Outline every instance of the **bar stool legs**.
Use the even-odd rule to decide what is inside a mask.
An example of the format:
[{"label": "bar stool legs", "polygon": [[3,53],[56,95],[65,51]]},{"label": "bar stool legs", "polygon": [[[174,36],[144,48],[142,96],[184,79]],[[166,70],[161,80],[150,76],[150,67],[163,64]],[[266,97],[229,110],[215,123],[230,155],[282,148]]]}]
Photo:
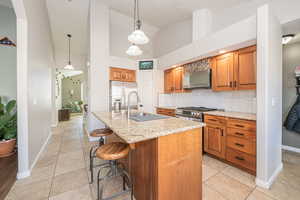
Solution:
[{"label": "bar stool legs", "polygon": [[[128,174],[124,169],[124,168],[119,167],[120,163],[119,165],[116,160],[110,162],[110,165],[101,167],[98,172],[97,179],[97,200],[110,200],[126,193],[130,192],[131,194],[131,200],[133,200],[133,185],[130,178]],[[103,194],[104,184],[102,183],[102,184],[100,183],[116,177],[118,176],[121,176],[123,180],[123,191],[113,195],[104,199],[103,198]],[[106,172],[105,176],[101,177],[101,173],[104,169],[108,169],[108,172]],[[126,187],[127,185],[127,189]]]}]

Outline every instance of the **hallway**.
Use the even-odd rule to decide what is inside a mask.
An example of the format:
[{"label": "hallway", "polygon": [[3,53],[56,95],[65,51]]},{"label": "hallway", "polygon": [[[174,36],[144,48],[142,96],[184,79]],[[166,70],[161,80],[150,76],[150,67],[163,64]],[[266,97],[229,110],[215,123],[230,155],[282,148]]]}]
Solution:
[{"label": "hallway", "polygon": [[[53,129],[53,135],[32,172],[32,176],[28,178],[17,181],[5,200],[92,200],[96,199],[96,184],[90,185],[88,168],[89,160],[89,147],[94,144],[89,142],[83,131],[81,116],[74,116],[70,121],[59,123],[58,127]],[[210,157],[204,155],[203,162],[203,200],[234,200],[296,200],[300,195],[300,155],[283,151],[284,169],[269,191],[255,186],[255,177]],[[117,179],[105,184],[106,188],[104,192],[104,197],[118,189],[122,188],[121,183],[121,179]],[[129,200],[129,195],[124,195],[115,200]]]},{"label": "hallway", "polygon": [[[17,181],[5,200],[72,200],[89,200],[96,199],[96,187],[95,180],[93,185],[89,185],[89,174],[88,170],[89,158],[89,147],[94,144],[89,142],[85,133],[84,135],[82,124],[82,116],[76,116],[67,122],[61,122],[58,127],[53,129],[53,134],[47,146],[33,169],[31,177]],[[115,187],[108,188],[104,191],[104,195],[113,192],[112,188],[123,188],[116,185],[117,181],[121,184],[122,183],[117,180],[110,184]],[[124,200],[125,196],[117,198],[120,200]]]}]

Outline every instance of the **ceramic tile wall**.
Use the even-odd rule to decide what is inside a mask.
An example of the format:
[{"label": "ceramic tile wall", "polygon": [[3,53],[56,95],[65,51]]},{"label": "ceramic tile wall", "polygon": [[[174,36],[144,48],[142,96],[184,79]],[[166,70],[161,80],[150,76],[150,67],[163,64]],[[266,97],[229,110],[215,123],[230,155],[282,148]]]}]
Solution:
[{"label": "ceramic tile wall", "polygon": [[174,106],[178,107],[187,106],[200,106],[212,108],[225,109],[225,111],[243,112],[250,113],[256,113],[256,91],[245,91],[223,92],[214,92],[211,90],[204,90],[198,89],[200,90],[193,90],[192,93],[165,94],[159,94],[159,106]]}]

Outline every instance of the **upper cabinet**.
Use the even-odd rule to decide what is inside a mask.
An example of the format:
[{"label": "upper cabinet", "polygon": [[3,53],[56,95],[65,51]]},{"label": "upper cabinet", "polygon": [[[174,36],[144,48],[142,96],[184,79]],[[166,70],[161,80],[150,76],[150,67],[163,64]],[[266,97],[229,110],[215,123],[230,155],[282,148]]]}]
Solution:
[{"label": "upper cabinet", "polygon": [[176,67],[178,68],[174,68],[166,70],[165,69],[164,76],[164,89],[165,93],[180,93],[185,92],[187,91],[183,89],[183,67]]},{"label": "upper cabinet", "polygon": [[252,46],[243,49],[217,56],[212,59],[212,89],[215,91],[242,90],[247,90],[256,89],[256,46]]},{"label": "upper cabinet", "polygon": [[111,67],[110,70],[110,80],[113,81],[130,82],[136,82],[136,71],[134,70],[130,70],[121,68],[117,68]]},{"label": "upper cabinet", "polygon": [[235,53],[235,65],[234,63],[235,69],[235,79],[236,83],[235,86],[240,90],[247,90],[256,89],[256,46],[253,46],[239,50]]}]

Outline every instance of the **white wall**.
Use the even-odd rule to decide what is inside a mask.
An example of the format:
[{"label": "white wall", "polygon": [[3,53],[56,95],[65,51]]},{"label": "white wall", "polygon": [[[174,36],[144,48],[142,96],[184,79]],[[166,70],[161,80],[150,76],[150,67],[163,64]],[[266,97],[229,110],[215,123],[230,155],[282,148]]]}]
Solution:
[{"label": "white wall", "polygon": [[229,51],[248,46],[255,43],[256,35],[256,16],[251,17],[246,19],[225,28],[217,32],[213,33],[206,37],[202,38],[197,41],[176,50],[159,58],[159,68],[163,69],[179,64],[193,60],[210,56],[216,55],[220,50],[225,48]]},{"label": "white wall", "polygon": [[109,8],[100,2],[96,0],[91,0],[90,5],[90,14],[89,35],[90,43],[89,41],[90,51],[89,53],[90,57],[90,66],[88,69],[88,81],[89,97],[88,101],[89,109],[88,130],[90,131],[96,128],[103,127],[103,124],[96,120],[92,113],[94,111],[109,111],[109,76],[110,52],[109,43],[110,39],[109,28]]},{"label": "white wall", "polygon": [[156,58],[162,56],[182,47],[192,42],[192,19],[187,19],[187,20],[179,22],[176,23],[160,29],[154,38],[154,46],[153,44],[154,50],[154,57]]},{"label": "white wall", "polygon": [[[17,62],[16,53],[17,49],[15,47],[0,45],[0,86],[1,84],[0,91],[0,96],[6,98],[6,100],[11,98],[16,99],[17,95],[17,75],[16,68]],[[8,7],[0,6],[0,39],[3,37],[7,37],[14,42],[16,42],[16,17],[13,9]]]},{"label": "white wall", "polygon": [[45,143],[50,133],[51,119],[51,108],[52,104],[51,99],[51,68],[54,67],[52,44],[50,33],[50,29],[45,1],[35,0],[24,0],[25,9],[27,18],[28,28],[28,96],[29,94],[28,103],[29,135],[28,137],[29,145],[28,144],[29,151],[29,162],[30,166],[33,164],[44,143]]},{"label": "white wall", "polygon": [[256,113],[256,91],[250,91],[218,92],[214,92],[208,89],[197,89],[192,91],[192,93],[165,94],[159,94],[159,106],[172,106],[176,107],[195,106],[202,106],[210,108],[226,109],[224,110],[228,111],[241,112],[252,113]]},{"label": "white wall", "polygon": [[[295,102],[297,97],[296,88],[295,90],[296,81],[294,71],[296,66],[300,66],[300,42],[296,42],[298,43],[287,44],[289,45],[284,45],[283,50],[283,98],[283,120],[285,120],[288,113]],[[283,145],[299,148],[300,148],[300,134],[295,132],[289,131],[284,128],[283,129],[283,142],[282,140]]]},{"label": "white wall", "polygon": [[[112,56],[119,57],[123,57],[132,59],[134,59],[126,54],[126,51],[130,45],[130,43],[127,38],[129,34],[133,33],[133,19],[116,11],[110,9],[109,13],[109,17],[110,45],[110,55]],[[154,26],[143,23],[142,25],[142,29],[148,37],[149,37],[150,41],[148,44],[142,45],[140,47],[143,51],[143,55],[136,58],[133,58],[135,59],[152,58],[153,56],[153,38],[156,33],[159,29],[155,27]]]},{"label": "white wall", "polygon": [[282,34],[280,23],[268,5],[258,8],[257,21],[257,153],[257,172],[256,183],[260,186],[268,188],[272,183],[282,168],[281,148],[282,140],[282,46],[281,42]]}]

